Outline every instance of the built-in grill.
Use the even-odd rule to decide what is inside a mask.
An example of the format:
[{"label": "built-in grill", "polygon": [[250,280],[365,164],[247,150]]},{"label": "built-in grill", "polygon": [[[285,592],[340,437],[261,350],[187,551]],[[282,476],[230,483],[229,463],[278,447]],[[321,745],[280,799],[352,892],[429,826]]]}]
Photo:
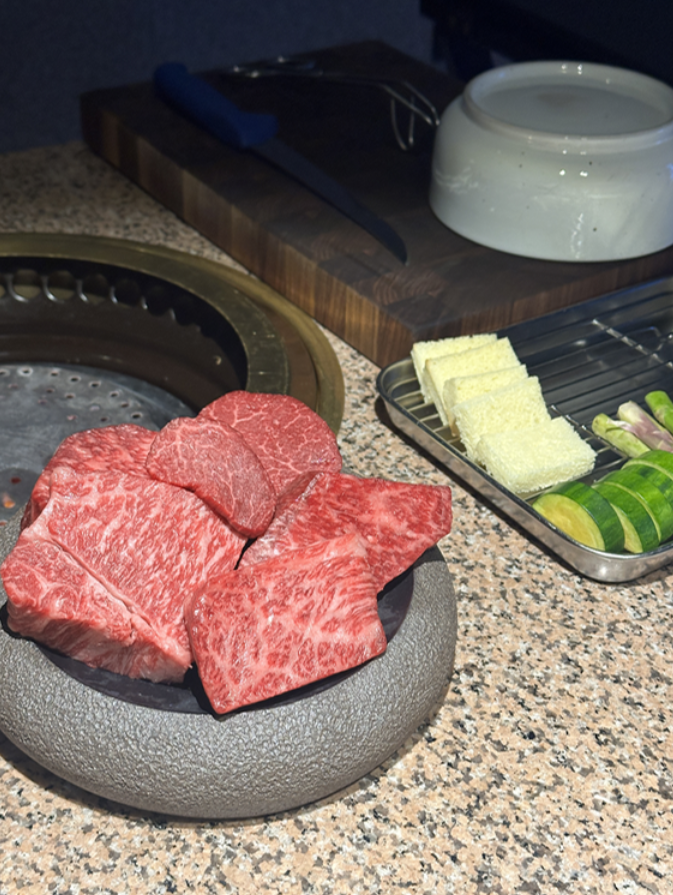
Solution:
[{"label": "built-in grill", "polygon": [[339,367],[329,345],[315,325],[281,297],[249,277],[258,301],[231,282],[235,273],[222,266],[176,252],[112,240],[62,236],[8,235],[0,238],[0,520],[5,523],[27,499],[38,475],[61,440],[74,431],[127,422],[158,429],[175,416],[191,415],[223,393],[236,389],[292,394],[308,403],[338,429],[343,402]]}]

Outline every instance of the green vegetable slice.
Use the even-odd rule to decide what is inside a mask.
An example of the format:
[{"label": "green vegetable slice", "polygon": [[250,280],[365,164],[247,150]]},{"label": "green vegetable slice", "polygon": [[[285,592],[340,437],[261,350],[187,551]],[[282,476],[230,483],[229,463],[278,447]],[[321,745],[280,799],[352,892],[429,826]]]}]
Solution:
[{"label": "green vegetable slice", "polygon": [[645,464],[656,468],[661,472],[673,478],[673,453],[665,450],[651,450],[641,455],[637,458],[628,460],[624,466],[629,466],[639,464]]},{"label": "green vegetable slice", "polygon": [[[658,488],[673,508],[673,477],[662,470],[658,467],[645,463],[640,463],[634,460],[633,464],[628,464],[628,468],[632,472],[646,479]],[[626,463],[623,468],[627,468]]]},{"label": "green vegetable slice", "polygon": [[537,512],[558,528],[580,543],[592,548],[612,553],[622,552],[624,545],[624,530],[618,515],[610,502],[590,487],[580,482],[570,482],[561,485],[537,498],[532,505]]},{"label": "green vegetable slice", "polygon": [[594,485],[594,489],[602,496],[609,501],[615,510],[622,524],[624,531],[624,549],[633,554],[648,552],[656,549],[660,543],[659,532],[653,516],[647,507],[632,494],[626,490],[609,482],[603,481]]},{"label": "green vegetable slice", "polygon": [[656,390],[645,395],[645,400],[649,407],[652,411],[657,421],[669,431],[673,433],[673,403],[666,391]]},{"label": "green vegetable slice", "polygon": [[646,444],[632,432],[622,428],[619,421],[612,419],[602,412],[593,419],[592,426],[593,432],[622,453],[629,457],[638,457],[647,452],[648,448]]},{"label": "green vegetable slice", "polygon": [[602,479],[601,482],[608,482],[626,490],[638,499],[650,512],[658,529],[661,543],[667,540],[673,535],[673,505],[662,492],[651,480],[626,465],[619,470],[610,474]]}]

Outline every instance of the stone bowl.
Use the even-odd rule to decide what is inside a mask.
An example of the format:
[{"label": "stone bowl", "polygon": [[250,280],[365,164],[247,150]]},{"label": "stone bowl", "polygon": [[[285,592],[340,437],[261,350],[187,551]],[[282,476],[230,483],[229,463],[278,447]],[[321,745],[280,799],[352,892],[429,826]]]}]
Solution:
[{"label": "stone bowl", "polygon": [[[378,607],[389,641],[387,652],[359,668],[292,693],[222,717],[209,711],[196,680],[183,688],[140,682],[88,668],[9,632],[4,618],[0,627],[0,730],[23,752],[56,775],[92,793],[133,808],[175,816],[214,819],[259,817],[302,806],[338,792],[386,761],[429,716],[444,695],[453,670],[456,636],[456,604],[450,576],[439,549],[435,547],[381,593]],[[18,515],[0,533],[0,561],[10,551],[18,535]]]}]

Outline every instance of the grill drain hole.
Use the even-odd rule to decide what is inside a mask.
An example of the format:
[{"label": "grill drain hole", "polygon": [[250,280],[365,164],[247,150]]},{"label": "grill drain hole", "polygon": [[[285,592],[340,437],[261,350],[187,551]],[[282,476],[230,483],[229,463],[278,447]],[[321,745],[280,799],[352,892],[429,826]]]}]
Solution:
[{"label": "grill drain hole", "polygon": [[56,302],[67,302],[77,295],[77,282],[75,278],[69,271],[63,270],[52,273],[47,277],[45,289],[49,299]]},{"label": "grill drain hole", "polygon": [[139,285],[135,280],[126,279],[122,279],[116,283],[113,292],[114,298],[118,303],[128,305],[134,307],[140,305],[143,297],[142,291]]},{"label": "grill drain hole", "polygon": [[17,270],[12,278],[12,286],[15,297],[21,301],[29,301],[40,296],[43,291],[43,286],[41,277],[36,271],[28,269]]},{"label": "grill drain hole", "polygon": [[81,287],[82,298],[89,304],[96,305],[112,298],[113,291],[107,279],[101,273],[97,273],[86,276],[83,280]]}]

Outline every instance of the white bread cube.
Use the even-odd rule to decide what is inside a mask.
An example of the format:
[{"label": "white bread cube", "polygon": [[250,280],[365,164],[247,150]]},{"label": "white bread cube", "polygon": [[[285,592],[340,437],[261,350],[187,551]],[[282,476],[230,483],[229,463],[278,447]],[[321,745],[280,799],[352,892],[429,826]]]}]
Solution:
[{"label": "white bread cube", "polygon": [[485,434],[528,428],[550,419],[537,376],[528,378],[457,404],[453,408],[456,427],[468,457],[475,461],[477,445]]},{"label": "white bread cube", "polygon": [[456,404],[525,379],[528,375],[525,365],[519,364],[483,373],[451,378],[444,383],[441,401],[440,415],[445,425],[455,426],[453,408]]},{"label": "white bread cube", "polygon": [[519,361],[512,347],[508,338],[502,338],[478,347],[457,354],[428,359],[425,366],[427,375],[426,382],[430,398],[438,410],[442,405],[442,396],[444,383],[449,379],[461,376],[474,375],[516,365]]},{"label": "white bread cube", "polygon": [[475,348],[496,341],[496,334],[484,334],[468,335],[418,342],[413,345],[411,351],[411,357],[423,396],[426,402],[431,401],[426,383],[426,373],[425,366],[428,359],[454,354]]},{"label": "white bread cube", "polygon": [[559,417],[527,428],[486,434],[481,437],[477,448],[476,459],[501,485],[518,495],[529,495],[563,482],[579,478],[587,474],[593,469],[596,455],[590,445],[586,443],[566,419]]}]

